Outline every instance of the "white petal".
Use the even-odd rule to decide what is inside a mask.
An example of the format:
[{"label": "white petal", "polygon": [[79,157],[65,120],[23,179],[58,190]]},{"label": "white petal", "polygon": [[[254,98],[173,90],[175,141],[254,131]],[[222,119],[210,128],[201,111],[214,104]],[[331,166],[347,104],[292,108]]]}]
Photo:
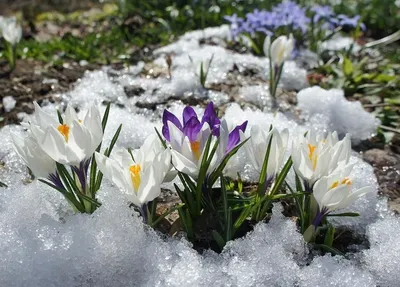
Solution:
[{"label": "white petal", "polygon": [[194,163],[175,150],[171,150],[172,160],[172,162],[174,166],[177,170],[197,178],[198,173],[198,169],[197,164]]}]

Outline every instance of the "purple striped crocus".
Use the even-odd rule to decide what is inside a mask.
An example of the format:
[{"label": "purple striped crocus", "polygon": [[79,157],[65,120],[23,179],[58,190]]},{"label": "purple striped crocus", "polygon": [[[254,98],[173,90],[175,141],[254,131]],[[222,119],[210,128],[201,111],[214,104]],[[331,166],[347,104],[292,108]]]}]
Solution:
[{"label": "purple striped crocus", "polygon": [[[240,142],[239,130],[245,131],[247,122],[235,128],[228,135],[224,134],[226,129],[221,129],[221,121],[218,117],[214,109],[214,105],[211,101],[207,106],[202,117],[200,119],[192,107],[188,106],[183,109],[182,122],[173,114],[167,110],[164,111],[163,118],[163,125],[162,132],[166,140],[170,143],[172,156],[172,161],[175,168],[181,172],[188,174],[195,178],[197,178],[202,160],[204,150],[209,136],[212,135],[212,147],[219,137],[222,130],[221,138],[228,139],[223,143],[224,149],[223,154],[226,154]],[[210,168],[218,164],[219,156],[215,156],[210,163]]]}]

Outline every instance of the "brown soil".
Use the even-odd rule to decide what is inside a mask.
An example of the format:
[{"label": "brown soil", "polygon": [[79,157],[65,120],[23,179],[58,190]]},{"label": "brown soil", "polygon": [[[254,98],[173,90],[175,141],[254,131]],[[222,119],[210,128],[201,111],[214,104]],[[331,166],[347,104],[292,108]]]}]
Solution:
[{"label": "brown soil", "polygon": [[[62,66],[48,66],[38,61],[28,60],[18,60],[15,70],[10,73],[7,62],[0,62],[0,118],[4,118],[0,123],[0,128],[5,125],[18,122],[18,114],[21,112],[30,113],[34,110],[32,102],[36,101],[40,103],[44,100],[52,102],[58,101],[57,93],[64,92],[72,88],[72,85],[83,75],[86,70],[93,70],[100,66],[93,64],[89,64],[85,66],[81,66],[76,63],[66,63]],[[6,113],[3,106],[2,99],[7,96],[12,96],[17,102],[14,109]]]}]

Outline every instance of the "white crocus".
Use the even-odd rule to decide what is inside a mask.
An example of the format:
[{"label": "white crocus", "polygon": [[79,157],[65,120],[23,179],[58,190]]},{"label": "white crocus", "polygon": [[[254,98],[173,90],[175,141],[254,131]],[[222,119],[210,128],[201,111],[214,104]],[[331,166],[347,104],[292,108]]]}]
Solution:
[{"label": "white crocus", "polygon": [[[173,165],[177,170],[181,172],[189,175],[193,177],[193,178],[197,178],[200,168],[207,141],[211,133],[211,130],[208,123],[204,123],[202,127],[195,140],[191,142],[187,136],[178,128],[170,122],[168,122],[168,126],[170,135],[170,140],[172,160]],[[216,158],[214,157],[213,161],[211,162],[210,166],[214,166]],[[213,138],[210,149],[210,151],[215,142]]]},{"label": "white crocus", "polygon": [[1,27],[2,29],[2,34],[4,39],[12,45],[14,46],[21,40],[22,34],[22,29],[21,25],[17,22],[16,18],[12,17],[14,18],[9,18],[3,19]]},{"label": "white crocus", "polygon": [[349,176],[352,167],[347,167],[342,170],[334,173],[328,176],[324,176],[316,182],[313,188],[313,195],[319,207],[320,213],[324,215],[336,210],[345,208],[349,206],[360,197],[372,191],[372,187],[368,186],[352,191],[352,182]]},{"label": "white crocus", "polygon": [[63,117],[63,124],[60,123],[41,109],[39,105],[35,102],[35,121],[30,124],[30,130],[40,146],[49,156],[59,163],[78,166],[83,161],[89,159],[102,141],[103,135],[100,112],[96,106],[92,106],[85,115],[83,121],[79,119],[74,109],[70,106],[68,106]]},{"label": "white crocus", "polygon": [[269,58],[270,56],[271,41],[271,37],[268,35],[267,35],[264,41],[263,46],[263,51],[265,56]]},{"label": "white crocus", "polygon": [[[256,171],[260,173],[263,165],[265,156],[268,148],[269,141],[271,140],[271,146],[268,161],[266,178],[269,180],[273,179],[282,167],[284,156],[286,150],[288,139],[289,134],[287,128],[280,132],[277,129],[273,128],[268,132],[264,131],[258,126],[253,126],[251,130],[250,137],[249,141],[244,145],[245,150],[248,158],[251,164]],[[242,132],[240,137],[244,138],[244,134]]]},{"label": "white crocus", "polygon": [[148,142],[138,150],[132,151],[133,158],[127,150],[123,149],[118,150],[109,158],[101,154],[96,152],[95,156],[98,167],[103,174],[119,188],[127,193],[131,202],[141,209],[145,204],[153,200],[160,195],[161,191],[160,185],[164,180],[170,168],[171,157],[170,150],[166,149],[159,153],[155,153],[152,145]]},{"label": "white crocus", "polygon": [[44,178],[49,178],[49,176],[56,173],[56,164],[54,160],[45,153],[32,136],[30,136],[23,138],[15,134],[12,134],[14,149],[24,162],[31,170],[33,174],[37,177]]},{"label": "white crocus", "polygon": [[293,166],[298,176],[309,185],[305,188],[311,188],[315,181],[339,168],[344,167],[348,162],[350,157],[351,147],[350,139],[347,135],[342,141],[337,141],[337,136],[335,133],[325,138],[321,134],[317,134],[313,131],[309,131],[306,136],[300,136],[293,141],[292,154]]},{"label": "white crocus", "polygon": [[[160,140],[156,135],[152,134],[145,139],[145,140],[141,148],[133,151],[134,158],[136,159],[137,155],[137,153],[142,153],[139,158],[143,158],[143,162],[147,163],[151,163],[158,154],[162,153],[165,149],[162,144]],[[168,172],[164,178],[164,182],[170,182],[176,177],[177,173],[175,169],[174,170],[171,162],[170,160],[170,162]],[[145,153],[142,152],[145,151]]]},{"label": "white crocus", "polygon": [[[285,36],[280,36],[272,42],[271,46],[270,47],[270,58],[274,65],[275,66],[279,66],[283,64],[283,62],[289,59],[294,48],[294,39],[292,34],[291,33],[289,37]],[[264,52],[265,50],[265,46],[269,43],[265,43],[264,48]]]}]

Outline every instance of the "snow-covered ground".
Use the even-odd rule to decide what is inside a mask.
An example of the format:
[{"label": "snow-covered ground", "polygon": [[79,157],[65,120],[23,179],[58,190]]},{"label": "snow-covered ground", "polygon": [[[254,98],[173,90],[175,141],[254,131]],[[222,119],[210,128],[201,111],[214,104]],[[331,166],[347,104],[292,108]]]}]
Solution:
[{"label": "snow-covered ground", "polygon": [[[371,184],[376,192],[357,201],[350,209],[361,214],[358,218],[336,220],[337,225],[345,223],[366,236],[370,243],[370,249],[362,250],[356,246],[348,259],[326,255],[307,262],[310,251],[297,231],[294,222],[283,216],[279,204],[274,207],[272,220],[268,224],[260,223],[250,235],[229,243],[220,255],[210,251],[200,256],[184,238],[167,238],[144,226],[137,214],[127,206],[127,198],[106,180],[98,194],[103,205],[92,215],[73,213],[60,194],[38,182],[27,183],[28,173],[12,148],[10,132],[24,133],[21,126],[9,125],[0,130],[1,145],[0,160],[5,164],[0,169],[0,177],[9,187],[0,189],[0,286],[314,286],[398,286],[400,279],[400,220],[387,210],[386,200],[377,198],[377,184],[372,167],[364,162],[355,153],[351,160],[356,163],[353,174],[355,188]],[[202,89],[197,74],[200,64],[214,56],[207,84],[223,83],[233,66],[243,70],[250,67],[264,80],[268,77],[268,59],[236,53],[225,48],[223,39],[229,39],[226,26],[187,33],[177,42],[155,51],[154,67],[166,70],[165,53],[172,53],[172,79],[162,76],[156,78],[140,75],[145,63],[117,72],[107,68],[86,74],[71,91],[59,97],[82,111],[92,102],[113,101],[104,141],[108,142],[121,122],[123,129],[118,142],[119,146],[137,148],[142,144],[146,136],[161,126],[160,116],[166,105],[173,112],[183,111],[184,106],[180,101],[168,102],[169,97],[183,100],[189,96],[213,100],[217,106],[227,104],[224,117],[236,124],[249,120],[248,132],[254,123],[268,128],[271,123],[278,129],[289,128],[291,139],[311,128],[321,131],[337,130],[339,134],[351,133],[354,141],[367,138],[374,133],[378,122],[357,103],[349,103],[338,90],[325,91],[317,87],[307,88],[306,71],[296,66],[295,62],[286,62],[283,74],[282,88],[302,90],[298,94],[298,108],[302,110],[303,121],[297,121],[280,112],[275,113],[247,108],[243,109],[236,103],[227,103],[230,95]],[[239,97],[263,105],[270,101],[266,85],[244,86],[239,89]],[[239,151],[244,179],[254,179],[254,173]],[[141,87],[140,95],[128,97],[124,87]],[[142,109],[137,106],[137,102],[155,104],[155,110]],[[200,45],[200,40],[212,38],[218,46]],[[55,114],[55,105],[49,103],[44,109]]]}]

